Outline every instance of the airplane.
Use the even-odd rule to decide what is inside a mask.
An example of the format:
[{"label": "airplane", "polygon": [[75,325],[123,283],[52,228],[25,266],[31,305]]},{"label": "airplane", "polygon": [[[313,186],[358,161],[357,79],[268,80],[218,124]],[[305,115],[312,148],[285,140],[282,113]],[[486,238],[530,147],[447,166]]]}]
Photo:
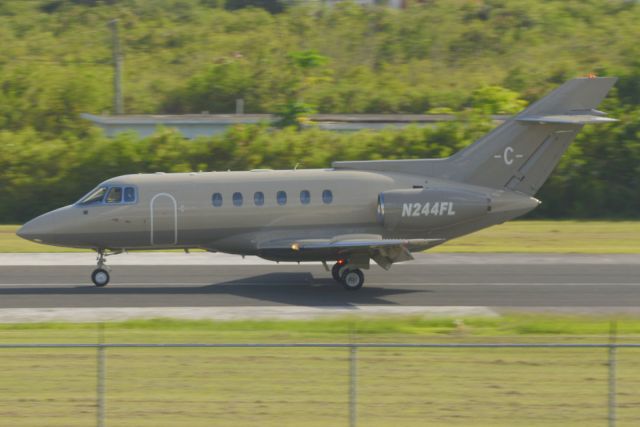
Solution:
[{"label": "airplane", "polygon": [[203,249],[208,251],[257,256],[277,262],[322,262],[326,270],[347,290],[359,290],[364,284],[363,269],[369,269],[372,260],[387,271],[394,263],[413,259],[412,252],[423,251],[453,239],[525,214],[541,204],[534,196],[546,180],[567,148],[584,125],[617,121],[595,109],[616,82],[617,78],[589,76],[570,80],[464,149],[447,158],[429,159],[354,161],[336,161],[327,169],[293,170],[256,170],[236,172],[211,172],[131,174],[108,179],[73,204],[42,215],[26,223],[16,232],[20,237],[44,244],[96,250],[97,266],[90,277],[97,287],[105,286],[111,281],[105,257],[131,250]]}]

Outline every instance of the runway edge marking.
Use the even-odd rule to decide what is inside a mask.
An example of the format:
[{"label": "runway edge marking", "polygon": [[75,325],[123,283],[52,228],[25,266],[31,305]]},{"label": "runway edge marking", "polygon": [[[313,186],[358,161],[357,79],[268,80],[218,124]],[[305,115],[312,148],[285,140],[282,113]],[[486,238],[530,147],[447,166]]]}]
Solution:
[{"label": "runway edge marking", "polygon": [[445,306],[433,307],[411,306],[393,307],[364,305],[347,307],[308,307],[300,306],[266,307],[245,306],[229,307],[153,307],[97,308],[16,308],[0,309],[0,323],[35,323],[59,321],[84,323],[85,322],[118,321],[137,319],[168,318],[190,320],[219,320],[226,321],[251,319],[256,320],[277,319],[290,320],[353,316],[403,316],[448,317],[499,317],[498,312],[486,306]]}]

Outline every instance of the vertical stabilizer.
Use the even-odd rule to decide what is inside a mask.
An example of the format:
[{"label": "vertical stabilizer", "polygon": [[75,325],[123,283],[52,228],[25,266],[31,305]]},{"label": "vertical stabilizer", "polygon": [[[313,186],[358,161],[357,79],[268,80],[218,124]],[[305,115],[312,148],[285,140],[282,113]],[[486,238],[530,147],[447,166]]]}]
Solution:
[{"label": "vertical stabilizer", "polygon": [[473,144],[449,158],[449,171],[444,173],[448,179],[496,188],[505,188],[531,195],[535,194],[546,180],[568,147],[584,124],[610,122],[615,119],[605,118],[603,113],[595,109],[600,104],[615,82],[616,78],[578,78],[564,84],[519,114],[513,117]]}]

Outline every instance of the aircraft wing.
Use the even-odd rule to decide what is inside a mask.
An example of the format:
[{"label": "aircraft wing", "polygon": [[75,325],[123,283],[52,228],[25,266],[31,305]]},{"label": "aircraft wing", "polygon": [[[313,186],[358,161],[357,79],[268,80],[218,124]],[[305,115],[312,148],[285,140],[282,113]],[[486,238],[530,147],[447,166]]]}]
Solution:
[{"label": "aircraft wing", "polygon": [[429,248],[443,242],[445,239],[384,239],[379,235],[345,235],[327,239],[289,239],[267,242],[258,246],[261,251],[271,251],[292,250],[298,252],[325,252],[329,258],[343,256],[364,255],[371,258],[383,268],[389,269],[394,262],[413,260],[412,252]]}]

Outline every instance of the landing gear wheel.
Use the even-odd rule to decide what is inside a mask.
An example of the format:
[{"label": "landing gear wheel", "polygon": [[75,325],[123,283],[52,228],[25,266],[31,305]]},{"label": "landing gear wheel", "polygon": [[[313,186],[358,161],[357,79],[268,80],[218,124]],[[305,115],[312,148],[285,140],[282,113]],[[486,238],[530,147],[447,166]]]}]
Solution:
[{"label": "landing gear wheel", "polygon": [[364,282],[364,275],[361,270],[357,269],[345,269],[342,273],[341,282],[346,290],[354,291],[359,289],[363,286]]},{"label": "landing gear wheel", "polygon": [[343,262],[336,262],[332,268],[331,271],[333,279],[339,282],[341,281],[340,277],[341,269],[343,269],[346,265],[346,261],[341,261]]},{"label": "landing gear wheel", "polygon": [[95,270],[94,270],[91,276],[91,278],[96,287],[102,287],[106,286],[109,282],[110,278],[109,274],[105,269],[99,268]]}]

